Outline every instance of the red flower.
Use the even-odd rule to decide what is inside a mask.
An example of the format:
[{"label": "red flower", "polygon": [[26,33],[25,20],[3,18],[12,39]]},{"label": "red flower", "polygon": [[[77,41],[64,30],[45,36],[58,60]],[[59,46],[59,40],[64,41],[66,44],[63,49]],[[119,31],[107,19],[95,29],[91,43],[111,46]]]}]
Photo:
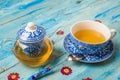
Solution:
[{"label": "red flower", "polygon": [[10,73],[8,76],[8,80],[18,80],[19,76],[19,74],[17,73]]},{"label": "red flower", "polygon": [[58,35],[63,35],[64,33],[64,31],[60,30],[55,33]]},{"label": "red flower", "polygon": [[92,79],[88,77],[84,79],[82,80],[92,80]]},{"label": "red flower", "polygon": [[103,23],[101,22],[103,21],[98,20],[94,20],[97,22]]},{"label": "red flower", "polygon": [[63,75],[70,75],[72,72],[71,68],[67,67],[62,67],[61,72]]}]

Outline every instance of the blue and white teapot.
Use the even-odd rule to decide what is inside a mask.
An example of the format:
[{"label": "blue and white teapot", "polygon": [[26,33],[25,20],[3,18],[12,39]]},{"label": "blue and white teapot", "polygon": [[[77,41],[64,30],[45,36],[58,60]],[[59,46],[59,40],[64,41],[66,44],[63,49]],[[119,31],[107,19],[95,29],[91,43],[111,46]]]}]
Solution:
[{"label": "blue and white teapot", "polygon": [[17,33],[17,41],[19,45],[22,49],[25,54],[32,56],[36,56],[40,54],[40,53],[43,49],[44,45],[44,41],[43,41],[46,34],[45,30],[41,27],[36,26],[33,22],[29,22],[26,27],[21,28]]}]

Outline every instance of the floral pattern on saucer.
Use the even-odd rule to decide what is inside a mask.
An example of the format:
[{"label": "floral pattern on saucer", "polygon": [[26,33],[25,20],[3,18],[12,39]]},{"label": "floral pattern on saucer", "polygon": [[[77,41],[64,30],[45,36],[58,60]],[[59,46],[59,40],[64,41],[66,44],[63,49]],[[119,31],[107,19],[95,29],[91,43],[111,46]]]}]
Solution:
[{"label": "floral pattern on saucer", "polygon": [[74,55],[78,57],[79,57],[83,58],[80,60],[81,62],[92,63],[100,62],[105,60],[111,57],[113,53],[112,54],[113,50],[113,44],[111,40],[107,42],[109,43],[100,51],[95,54],[76,54],[78,53],[75,54],[76,51],[77,53],[77,49],[78,50],[75,46],[74,48],[74,44],[68,41],[71,41],[69,39],[70,35],[69,34],[65,37],[64,42],[64,46],[65,50],[69,53],[67,54],[71,54]]}]

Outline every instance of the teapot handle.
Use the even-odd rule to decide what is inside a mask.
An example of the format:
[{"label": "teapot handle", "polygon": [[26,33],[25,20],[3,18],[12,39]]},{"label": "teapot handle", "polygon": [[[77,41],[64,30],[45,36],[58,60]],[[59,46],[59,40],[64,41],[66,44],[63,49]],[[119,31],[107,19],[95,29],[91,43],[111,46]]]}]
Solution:
[{"label": "teapot handle", "polygon": [[11,51],[14,46],[14,44],[16,40],[15,38],[7,38],[5,39],[0,39],[0,48],[6,51]]}]

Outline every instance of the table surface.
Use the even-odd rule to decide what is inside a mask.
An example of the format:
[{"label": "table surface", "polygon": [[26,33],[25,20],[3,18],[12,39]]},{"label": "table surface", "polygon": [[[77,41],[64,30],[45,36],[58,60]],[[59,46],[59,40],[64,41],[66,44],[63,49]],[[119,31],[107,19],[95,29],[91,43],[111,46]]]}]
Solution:
[{"label": "table surface", "polygon": [[[28,22],[33,22],[39,26],[41,26],[46,29],[47,35],[47,36],[55,42],[54,46],[54,50],[51,59],[52,59],[50,63],[46,64],[46,66],[52,64],[50,65],[55,65],[60,62],[64,60],[68,56],[63,46],[63,40],[66,35],[70,32],[70,28],[72,24],[73,24],[77,21],[88,20],[100,20],[103,24],[107,25],[110,29],[116,29],[117,33],[117,35],[112,40],[114,44],[114,53],[112,57],[106,61],[105,61],[101,63],[94,64],[90,64],[79,62],[75,62],[69,61],[71,62],[65,62],[57,67],[52,69],[53,73],[51,73],[41,78],[40,80],[120,80],[120,42],[119,38],[120,30],[120,0],[0,0],[0,80],[7,80],[9,75],[10,76],[15,73],[16,77],[17,75],[20,77],[15,79],[18,80],[26,80],[33,74],[39,72],[39,70],[42,70],[45,66],[40,67],[36,68],[31,68],[23,64],[16,58],[11,50],[14,42],[11,42],[11,40],[15,40],[17,35],[16,34],[19,29]],[[61,73],[61,69],[63,69],[63,67],[67,67],[71,72],[72,70],[71,74],[65,75]]]}]

